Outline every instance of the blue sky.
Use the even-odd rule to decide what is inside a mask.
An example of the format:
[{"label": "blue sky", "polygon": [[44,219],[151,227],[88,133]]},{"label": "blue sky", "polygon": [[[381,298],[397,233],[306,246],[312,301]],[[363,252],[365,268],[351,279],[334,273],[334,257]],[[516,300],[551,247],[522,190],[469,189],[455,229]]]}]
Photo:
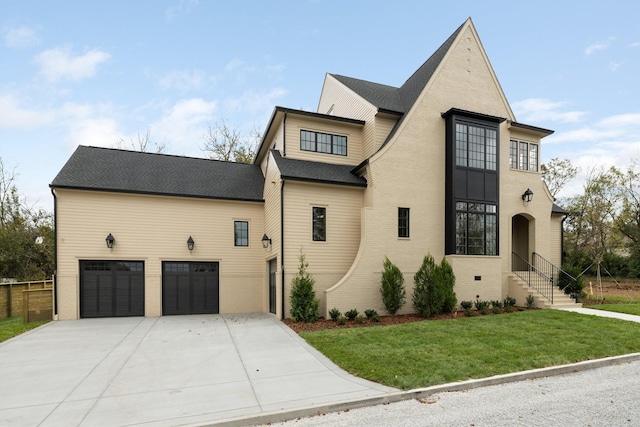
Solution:
[{"label": "blue sky", "polygon": [[[166,153],[202,157],[203,136],[208,126],[222,120],[248,134],[251,128],[264,129],[275,105],[315,111],[325,74],[329,72],[396,86],[401,85],[467,17],[471,17],[509,102],[520,122],[557,131],[542,142],[542,162],[554,157],[567,158],[586,171],[592,166],[626,165],[640,154],[640,1],[539,1],[535,2],[487,1],[430,2],[426,1],[241,1],[167,0],[91,2],[71,1],[60,2],[20,0],[0,2],[0,155],[6,168],[18,172],[17,187],[30,204],[52,210],[53,201],[48,186],[78,144],[111,147],[150,129],[151,140],[167,145]],[[578,181],[561,196],[580,190]]]}]

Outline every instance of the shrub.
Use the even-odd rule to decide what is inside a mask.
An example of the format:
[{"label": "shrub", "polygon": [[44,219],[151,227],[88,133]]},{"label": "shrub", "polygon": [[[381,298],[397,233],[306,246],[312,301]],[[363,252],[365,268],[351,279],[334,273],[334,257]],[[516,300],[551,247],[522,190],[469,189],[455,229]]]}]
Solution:
[{"label": "shrub", "polygon": [[378,314],[376,313],[372,315],[369,319],[373,322],[380,322],[381,320]]},{"label": "shrub", "polygon": [[516,299],[512,297],[508,296],[504,299],[503,304],[504,310],[507,312],[512,312],[514,307],[516,303]]},{"label": "shrub", "polygon": [[502,302],[498,300],[493,300],[495,301],[491,301],[492,311],[493,314],[500,314],[501,312],[502,306]]},{"label": "shrub", "polygon": [[490,303],[489,301],[479,300],[475,300],[474,304],[476,308],[481,314],[485,315],[489,313],[489,307]]},{"label": "shrub", "polygon": [[405,303],[406,293],[404,285],[404,278],[400,269],[396,266],[385,256],[384,265],[383,263],[384,269],[382,273],[381,286],[382,299],[388,314],[395,315]]},{"label": "shrub", "polygon": [[299,255],[299,268],[298,272],[292,281],[290,297],[291,308],[290,313],[293,321],[296,322],[300,321],[305,322],[313,322],[317,320],[319,316],[319,302],[316,298],[313,288],[315,280],[306,271],[308,265],[304,254]]},{"label": "shrub", "polygon": [[355,322],[358,324],[363,324],[365,321],[366,319],[367,318],[361,315],[355,318]]},{"label": "shrub", "polygon": [[378,312],[377,314],[376,310],[370,309],[366,309],[364,312],[366,318],[370,319],[376,316],[378,316]]},{"label": "shrub", "polygon": [[473,315],[473,311],[472,306],[473,308],[473,303],[470,301],[461,301],[460,304],[464,311],[464,315],[467,316],[471,316]]},{"label": "shrub", "polygon": [[341,316],[338,317],[336,322],[337,322],[338,325],[345,325],[347,320],[346,317],[345,317],[341,315]]},{"label": "shrub", "polygon": [[[574,267],[565,265],[562,270],[569,275],[560,272],[558,279],[558,287],[573,298],[578,302],[584,297],[584,291],[583,293],[584,283],[583,278],[579,267]],[[576,277],[576,281],[572,280]]]},{"label": "shrub", "polygon": [[430,254],[424,257],[421,267],[414,276],[414,289],[412,298],[414,307],[420,315],[427,317],[444,312],[452,312],[455,308],[457,304],[457,299],[453,289],[455,284],[455,277],[451,265],[443,258],[440,264],[436,265],[432,256]]},{"label": "shrub", "polygon": [[346,318],[350,320],[354,320],[358,315],[359,313],[357,309],[352,309],[346,312],[345,313]]},{"label": "shrub", "polygon": [[534,296],[530,294],[526,298],[526,304],[527,308],[533,308],[534,306],[535,300]]},{"label": "shrub", "polygon": [[341,312],[335,307],[329,311],[330,318],[334,321],[338,321],[336,320],[341,316]]}]

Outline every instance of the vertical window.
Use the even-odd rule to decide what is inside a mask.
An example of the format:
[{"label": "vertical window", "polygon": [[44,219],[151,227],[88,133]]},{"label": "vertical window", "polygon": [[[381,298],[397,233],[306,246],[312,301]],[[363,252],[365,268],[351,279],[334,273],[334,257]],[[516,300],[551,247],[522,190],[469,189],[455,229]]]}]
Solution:
[{"label": "vertical window", "polygon": [[529,170],[532,171],[538,171],[538,145],[536,144],[529,144]]},{"label": "vertical window", "polygon": [[522,141],[510,140],[510,167],[513,169],[527,170],[535,172],[539,171],[539,145],[535,143],[530,143]]},{"label": "vertical window", "polygon": [[525,142],[520,142],[519,146],[520,150],[519,157],[519,169],[524,170],[528,170],[528,144]]},{"label": "vertical window", "polygon": [[345,136],[309,131],[301,130],[300,137],[300,149],[306,151],[311,151],[330,154],[346,156],[347,154],[347,137]]},{"label": "vertical window", "polygon": [[301,149],[307,151],[316,151],[315,134],[312,132],[302,130],[301,133]]},{"label": "vertical window", "polygon": [[313,241],[326,241],[326,208],[322,207],[312,207],[312,227],[313,225],[312,235]]},{"label": "vertical window", "polygon": [[496,170],[497,164],[497,133],[495,129],[456,123],[456,166],[490,170]]},{"label": "vertical window", "polygon": [[248,221],[234,221],[234,246],[248,246],[249,241],[248,228]]},{"label": "vertical window", "polygon": [[481,255],[497,255],[497,210],[496,205],[492,204],[461,202],[456,202],[456,254]]},{"label": "vertical window", "polygon": [[510,142],[510,168],[517,169],[518,167],[518,141],[512,140]]},{"label": "vertical window", "polygon": [[406,238],[410,237],[409,230],[409,208],[398,208],[398,237]]}]

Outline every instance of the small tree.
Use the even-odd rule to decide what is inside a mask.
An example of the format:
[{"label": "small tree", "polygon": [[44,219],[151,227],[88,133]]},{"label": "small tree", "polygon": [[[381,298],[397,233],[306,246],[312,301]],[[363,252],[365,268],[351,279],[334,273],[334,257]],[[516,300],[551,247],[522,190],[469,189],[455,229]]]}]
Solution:
[{"label": "small tree", "polygon": [[290,294],[290,298],[291,308],[290,313],[293,321],[296,322],[302,321],[307,323],[316,321],[319,316],[319,302],[315,296],[315,292],[313,288],[315,281],[306,270],[308,266],[305,255],[300,253],[299,260],[299,269],[297,274],[292,281],[292,288]]},{"label": "small tree", "polygon": [[406,293],[404,286],[404,278],[402,273],[399,268],[392,263],[386,256],[383,264],[384,268],[382,275],[381,286],[382,299],[388,314],[395,315],[405,303]]},{"label": "small tree", "polygon": [[452,267],[445,258],[443,258],[438,270],[442,288],[443,300],[442,312],[452,312],[456,309],[457,303],[457,297],[454,290],[455,284],[455,275]]},{"label": "small tree", "polygon": [[439,311],[440,303],[436,294],[435,274],[436,266],[433,258],[430,254],[424,257],[421,267],[414,275],[414,289],[412,297],[414,307],[419,314],[425,317],[429,317]]}]

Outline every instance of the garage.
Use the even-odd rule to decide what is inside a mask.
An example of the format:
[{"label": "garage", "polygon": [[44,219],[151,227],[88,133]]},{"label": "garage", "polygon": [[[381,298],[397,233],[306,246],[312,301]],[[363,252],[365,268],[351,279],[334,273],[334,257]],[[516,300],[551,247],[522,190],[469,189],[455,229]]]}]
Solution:
[{"label": "garage", "polygon": [[109,261],[80,260],[80,317],[85,318],[135,316],[144,316],[144,261]]},{"label": "garage", "polygon": [[219,266],[217,262],[163,262],[162,289],[162,301],[163,315],[210,314],[219,314]]}]

